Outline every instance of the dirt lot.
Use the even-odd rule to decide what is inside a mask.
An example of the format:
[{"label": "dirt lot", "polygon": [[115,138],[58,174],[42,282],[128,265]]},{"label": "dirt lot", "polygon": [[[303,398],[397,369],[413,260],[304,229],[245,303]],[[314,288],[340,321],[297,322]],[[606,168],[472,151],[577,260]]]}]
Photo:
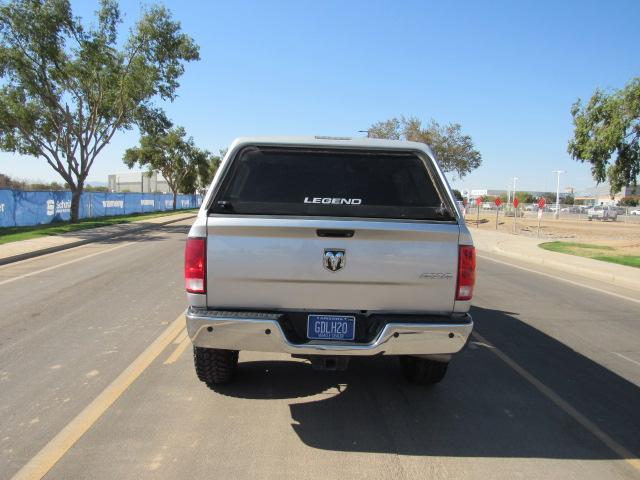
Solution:
[{"label": "dirt lot", "polygon": [[[640,255],[640,222],[626,223],[620,220],[615,222],[587,221],[583,219],[555,219],[545,216],[542,220],[540,230],[540,239],[563,240],[576,242],[611,246],[616,248],[617,253],[628,255]],[[527,213],[524,218],[518,218],[516,222],[516,233],[536,237],[538,221],[536,214]],[[481,210],[479,228],[492,230],[496,230],[496,211],[482,212]],[[500,211],[498,230],[512,234],[514,230],[514,217],[505,217]],[[476,228],[476,214],[473,212],[466,217],[468,226],[472,230]]]}]

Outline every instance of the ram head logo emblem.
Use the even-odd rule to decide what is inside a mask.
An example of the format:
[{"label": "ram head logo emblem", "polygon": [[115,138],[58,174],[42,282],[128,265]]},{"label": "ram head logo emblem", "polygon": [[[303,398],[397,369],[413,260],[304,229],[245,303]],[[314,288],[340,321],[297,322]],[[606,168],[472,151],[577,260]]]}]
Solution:
[{"label": "ram head logo emblem", "polygon": [[323,257],[323,264],[326,269],[332,272],[336,272],[344,267],[346,262],[345,250],[337,249],[325,249]]}]

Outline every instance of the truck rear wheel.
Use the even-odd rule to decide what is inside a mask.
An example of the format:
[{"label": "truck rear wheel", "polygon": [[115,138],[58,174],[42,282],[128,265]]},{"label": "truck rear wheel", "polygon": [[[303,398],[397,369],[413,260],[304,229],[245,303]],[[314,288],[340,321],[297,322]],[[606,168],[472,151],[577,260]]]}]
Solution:
[{"label": "truck rear wheel", "polygon": [[444,377],[448,367],[448,363],[418,357],[408,356],[399,356],[400,365],[404,376],[409,382],[425,385],[439,383]]},{"label": "truck rear wheel", "polygon": [[239,352],[236,350],[228,350],[194,347],[194,361],[196,373],[199,379],[212,389],[214,385],[227,383],[233,379],[237,369]]}]

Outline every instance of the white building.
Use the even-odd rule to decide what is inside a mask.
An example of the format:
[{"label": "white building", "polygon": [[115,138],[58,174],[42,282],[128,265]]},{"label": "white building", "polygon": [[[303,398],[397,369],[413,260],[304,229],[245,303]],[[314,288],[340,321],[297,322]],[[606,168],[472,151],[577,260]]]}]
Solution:
[{"label": "white building", "polygon": [[128,172],[112,174],[108,175],[108,187],[110,192],[119,193],[127,192],[144,193],[172,193],[166,181],[159,172],[154,171],[149,176],[149,172],[143,171],[133,172]]},{"label": "white building", "polygon": [[640,186],[634,189],[633,187],[623,187],[623,189],[612,197],[610,191],[610,185],[607,183],[603,183],[596,186],[585,189],[576,194],[575,198],[576,202],[587,204],[596,205],[604,204],[605,205],[615,205],[623,198],[629,196],[635,196],[640,195]]}]

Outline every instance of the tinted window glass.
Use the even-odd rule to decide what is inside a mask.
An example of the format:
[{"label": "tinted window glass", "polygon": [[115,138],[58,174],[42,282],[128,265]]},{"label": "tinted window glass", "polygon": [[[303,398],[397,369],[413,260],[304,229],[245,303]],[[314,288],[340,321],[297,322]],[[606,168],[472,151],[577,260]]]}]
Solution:
[{"label": "tinted window glass", "polygon": [[371,153],[362,151],[320,150],[262,147],[247,147],[240,152],[226,177],[219,195],[214,203],[213,211],[219,213],[340,216],[355,217],[430,219],[451,219],[450,215],[442,210],[439,196],[422,161],[412,153],[393,152]]}]

